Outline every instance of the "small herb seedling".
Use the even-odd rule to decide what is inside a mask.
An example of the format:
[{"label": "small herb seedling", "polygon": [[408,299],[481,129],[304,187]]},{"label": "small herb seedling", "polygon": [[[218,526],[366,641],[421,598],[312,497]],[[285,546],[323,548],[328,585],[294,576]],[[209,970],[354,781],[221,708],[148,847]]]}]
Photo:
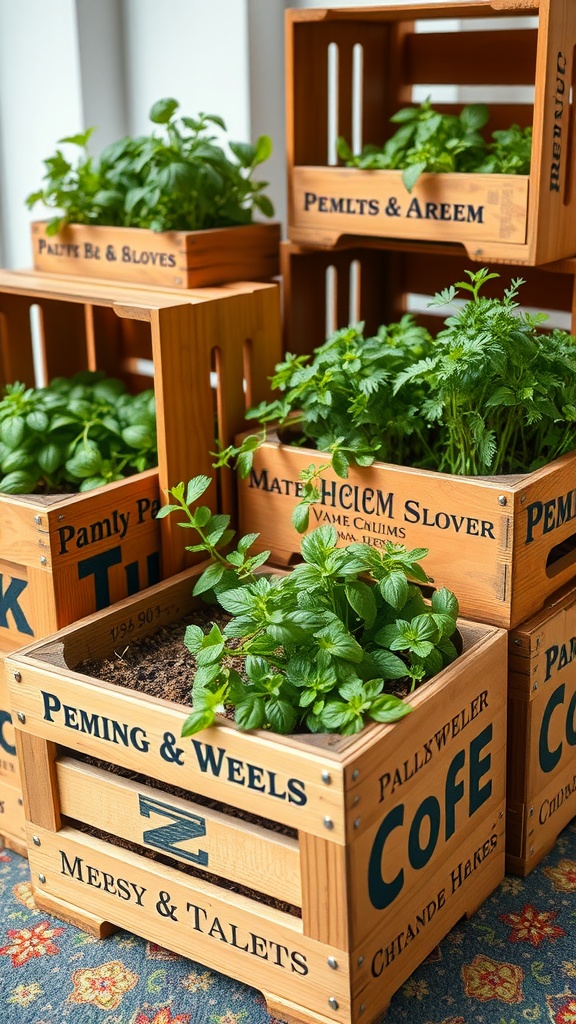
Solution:
[{"label": "small herb seedling", "polygon": [[[389,690],[403,682],[409,691],[442,669],[458,655],[452,639],[456,630],[457,600],[448,589],[437,590],[428,606],[414,581],[429,582],[419,562],[428,552],[389,543],[377,550],[363,543],[337,548],[337,531],[331,526],[321,526],[302,539],[302,563],[283,576],[262,571],[270,552],[249,553],[258,536],[252,533],[240,539],[233,550],[228,550],[234,536],[228,515],[213,515],[208,507],[196,504],[211,482],[203,475],[170,490],[171,503],[163,507],[158,515],[185,514],[182,526],[193,529],[199,541],[186,549],[207,554],[212,562],[195,584],[194,594],[215,599],[232,618],[222,630],[215,623],[208,633],[195,624],[187,627],[184,642],[198,663],[192,690],[193,710],[182,730],[185,737],[213,725],[217,713],[231,707],[240,729],[267,728],[282,734],[295,731],[357,733],[367,720],[395,722],[412,710],[406,702]],[[229,664],[231,659],[244,661],[244,678]]]}]

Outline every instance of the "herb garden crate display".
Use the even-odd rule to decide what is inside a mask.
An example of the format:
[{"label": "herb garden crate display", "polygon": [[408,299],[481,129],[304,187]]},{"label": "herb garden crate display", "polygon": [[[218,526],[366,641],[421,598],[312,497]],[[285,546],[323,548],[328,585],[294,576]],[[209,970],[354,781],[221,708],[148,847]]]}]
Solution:
[{"label": "herb garden crate display", "polygon": [[[464,279],[471,262],[458,245],[365,240],[340,245],[332,250],[313,249],[287,241],[280,244],[280,256],[283,291],[283,316],[284,350],[297,354],[312,353],[313,349],[323,344],[332,331],[360,321],[364,322],[367,336],[374,335],[380,325],[397,321],[406,312],[414,313],[418,323],[435,335],[441,327],[446,312],[436,308],[428,308],[429,301],[450,282]],[[549,320],[541,328],[558,327],[576,333],[576,259],[567,259],[541,267],[497,266],[501,281],[486,283],[485,294],[491,297],[501,295],[502,285],[521,275],[526,282],[521,295],[522,303],[549,314]]]},{"label": "herb garden crate display", "polygon": [[576,453],[571,453],[530,474],[495,478],[459,476],[378,462],[367,468],[351,467],[345,480],[335,474],[326,453],[281,442],[272,428],[262,446],[255,452],[251,475],[239,481],[239,530],[259,532],[258,548],[271,551],[274,562],[285,566],[293,560],[299,544],[290,516],[302,493],[299,474],[311,464],[328,467],[320,479],[321,501],[311,506],[310,528],[330,523],[337,528],[340,543],[362,541],[382,548],[387,541],[430,550],[425,567],[437,587],[446,586],[457,594],[462,615],[509,629],[517,626],[542,607],[546,598],[576,575],[575,524],[576,513],[574,483],[576,468]]},{"label": "herb garden crate display", "polygon": [[188,289],[242,280],[269,280],[278,274],[280,225],[258,223],[234,227],[189,231],[172,231],[156,232],[150,229],[69,224],[54,236],[47,236],[45,221],[32,222],[33,265],[36,270],[57,274],[75,275],[124,283]]},{"label": "herb garden crate display", "polygon": [[26,856],[26,846],[25,823],[20,776],[13,727],[9,710],[9,695],[3,671],[0,680],[0,843]]},{"label": "herb garden crate display", "polygon": [[[571,0],[479,0],[357,9],[287,11],[287,132],[289,167],[288,237],[297,243],[331,247],[343,236],[387,237],[462,243],[472,260],[539,265],[573,254],[576,225],[575,162],[573,156],[571,93],[576,25],[576,9]],[[430,91],[435,111],[457,114],[463,105],[434,99],[436,86],[474,87],[475,102],[482,102],[493,88],[531,87],[534,91],[526,103],[508,99],[492,105],[488,130],[534,125],[530,175],[453,173],[423,174],[409,194],[398,170],[367,170],[333,165],[329,128],[347,140],[379,145],[392,133],[391,116],[411,102],[418,85]],[[457,28],[453,20],[475,19],[468,32]],[[537,17],[537,27],[525,27],[529,15]],[[503,29],[494,28],[494,19],[505,18]]]},{"label": "herb garden crate display", "polygon": [[[471,913],[502,880],[504,867],[506,636],[501,630],[459,621],[464,653],[410,698],[412,713],[397,725],[371,725],[355,736],[280,736],[262,730],[244,734],[227,720],[186,740],[179,735],[190,708],[82,675],[82,661],[112,656],[128,642],[188,613],[197,603],[191,587],[204,566],[194,568],[8,657],[7,670],[23,777],[31,869],[39,906],[101,934],[115,924],[262,989],[271,1013],[310,1024],[374,1020],[406,978],[463,914]],[[150,787],[139,776],[178,787],[179,796]],[[107,763],[139,774],[132,781],[105,770]],[[78,760],[71,749],[105,763],[104,768]],[[196,793],[219,802],[220,809],[207,808]],[[239,817],[244,811],[257,815],[261,824]],[[148,849],[164,855],[156,861],[142,855]]]},{"label": "herb garden crate display", "polygon": [[[158,467],[85,493],[57,495],[0,495],[0,651],[11,651],[184,568],[181,542],[174,535],[173,524],[154,520],[161,501],[161,488],[199,468],[210,473],[215,432],[225,441],[242,425],[247,394],[267,394],[267,378],[280,352],[278,294],[276,285],[243,284],[180,294],[85,283],[37,274],[0,272],[0,381],[35,384],[31,321],[31,309],[39,313],[41,357],[46,380],[87,369],[101,369],[124,380],[133,393],[151,386],[150,366],[153,359],[159,451]],[[7,698],[0,686],[0,765],[14,765]],[[0,825],[0,835],[18,834],[20,812],[11,789]],[[17,790],[17,775],[8,766],[5,782]],[[228,505],[231,497],[223,485],[222,503]],[[210,386],[213,368],[217,371],[217,389]],[[5,775],[0,769],[0,788]]]},{"label": "herb garden crate display", "polygon": [[552,848],[559,834],[576,814],[576,721],[575,717],[576,697],[576,588],[568,586],[538,614],[509,634],[508,761],[507,784],[506,870],[523,876],[527,875]]}]

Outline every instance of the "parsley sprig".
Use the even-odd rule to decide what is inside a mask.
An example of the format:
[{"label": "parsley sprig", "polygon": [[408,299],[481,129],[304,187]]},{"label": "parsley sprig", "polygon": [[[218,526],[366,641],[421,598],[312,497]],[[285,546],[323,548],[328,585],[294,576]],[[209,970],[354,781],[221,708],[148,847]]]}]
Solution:
[{"label": "parsley sprig", "polygon": [[[429,579],[419,563],[428,552],[389,543],[378,550],[362,543],[339,548],[336,529],[323,525],[302,539],[302,562],[285,575],[266,574],[262,571],[270,552],[249,555],[258,534],[241,537],[234,550],[227,550],[234,536],[227,515],[215,515],[205,506],[197,504],[211,480],[202,475],[169,490],[170,503],[160,510],[159,517],[185,513],[180,525],[195,531],[198,541],[186,550],[206,553],[212,561],[196,582],[193,593],[216,601],[232,617],[223,630],[215,623],[207,633],[195,624],[187,627],[184,641],[197,663],[192,689],[193,710],[184,725],[182,735],[188,736],[214,724],[217,714],[230,706],[240,729],[267,728],[284,734],[295,731],[357,733],[369,719],[378,722],[396,722],[412,708],[391,691],[402,681],[411,691],[457,657],[454,641],[458,605],[455,596],[446,589],[437,590],[427,605],[416,582],[427,583]],[[244,662],[244,678],[230,664],[231,658]]]}]

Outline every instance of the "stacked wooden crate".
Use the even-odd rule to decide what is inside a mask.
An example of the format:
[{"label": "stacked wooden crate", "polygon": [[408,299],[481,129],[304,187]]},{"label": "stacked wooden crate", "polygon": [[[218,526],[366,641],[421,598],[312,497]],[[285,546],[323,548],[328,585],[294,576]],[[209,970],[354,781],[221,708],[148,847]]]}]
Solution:
[{"label": "stacked wooden crate", "polygon": [[[242,282],[192,291],[169,291],[151,287],[126,286],[57,275],[0,271],[0,376],[3,384],[17,380],[31,386],[37,383],[31,319],[39,321],[40,371],[45,380],[91,368],[122,379],[132,393],[154,386],[157,406],[158,467],[86,493],[55,495],[0,495],[0,651],[7,652],[179,572],[186,564],[181,541],[172,524],[154,519],[168,487],[199,472],[211,475],[215,438],[226,444],[242,424],[246,402],[268,394],[268,377],[281,350],[278,286],[272,283]],[[0,834],[10,845],[23,844],[23,812],[7,689],[0,681]],[[229,481],[224,480],[218,492],[215,480],[209,497],[228,511],[233,500]]]}]

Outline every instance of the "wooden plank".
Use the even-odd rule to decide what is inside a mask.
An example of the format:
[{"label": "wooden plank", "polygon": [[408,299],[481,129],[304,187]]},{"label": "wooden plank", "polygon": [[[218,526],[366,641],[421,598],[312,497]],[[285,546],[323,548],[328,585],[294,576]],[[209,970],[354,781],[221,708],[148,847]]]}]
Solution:
[{"label": "wooden plank", "polygon": [[[58,789],[55,764],[57,756],[56,745],[19,729],[16,732],[16,743],[22,775],[22,790],[26,820],[37,826],[56,831],[60,828],[61,821]],[[20,710],[17,706],[15,713]]]},{"label": "wooden plank", "polygon": [[300,861],[297,842],[283,835],[162,791],[112,775],[108,772],[66,757],[59,760],[56,766],[62,814],[180,861],[251,888],[297,906],[301,906]]},{"label": "wooden plank", "polygon": [[322,838],[309,835],[302,831],[299,834],[301,857],[302,916],[304,933],[321,941],[345,950],[350,950],[349,919],[355,894],[355,887],[348,877],[346,848]]},{"label": "wooden plank", "polygon": [[[389,541],[429,548],[425,569],[438,586],[446,586],[457,591],[462,614],[480,620],[491,620],[494,625],[509,625],[509,598],[506,592],[506,577],[512,558],[509,506],[512,500],[511,487],[481,479],[464,478],[376,463],[368,469],[352,469],[344,482],[331,469],[322,475],[324,501],[312,507],[310,529],[329,522],[336,524],[340,544],[361,541],[377,546]],[[269,440],[256,452],[251,476],[239,482],[239,524],[241,533],[251,530],[260,534],[257,545],[272,552],[272,560],[286,565],[301,544],[291,522],[291,511],[297,503],[296,486],[300,471],[311,464],[328,465],[329,456],[311,449],[280,445],[269,434]],[[455,561],[451,553],[457,535],[460,557]],[[499,496],[507,496],[508,507],[499,502]]]},{"label": "wooden plank", "polygon": [[[424,567],[436,586],[446,586],[457,592],[462,615],[511,629],[536,612],[553,592],[573,578],[576,549],[553,561],[555,550],[574,535],[573,517],[570,511],[575,456],[569,453],[530,475],[466,478],[377,462],[367,469],[352,469],[345,482],[329,468],[321,478],[321,501],[312,506],[310,529],[329,522],[337,527],[340,544],[358,540],[378,546],[387,540],[430,549]],[[277,564],[287,565],[300,546],[291,522],[291,511],[298,502],[297,487],[300,472],[310,465],[329,465],[329,457],[324,453],[279,442],[271,429],[267,440],[255,454],[252,475],[239,482],[239,530],[259,532],[258,546],[270,550]],[[459,559],[452,558],[453,543],[457,535]],[[546,506],[548,519],[542,517]]]},{"label": "wooden plank", "polygon": [[[332,970],[326,960],[330,955],[339,960],[339,950],[303,936],[299,919],[231,892],[224,893],[215,886],[106,843],[65,826],[58,834],[40,830],[41,846],[29,848],[32,874],[42,873],[46,879],[46,891],[58,898],[182,954],[230,975],[243,982],[279,992],[298,1003],[328,1015],[329,1019],[345,1022],[350,1020],[349,975],[347,964],[342,962],[339,971]],[[336,998],[339,1009],[330,1011],[328,998]],[[120,888],[129,893],[130,899],[118,898]]]},{"label": "wooden plank", "polygon": [[34,268],[39,271],[163,287],[186,289],[244,279],[271,278],[278,273],[279,224],[258,224],[193,232],[179,231],[156,232],[146,229],[69,224],[55,236],[46,235],[46,222],[38,221],[31,224]]},{"label": "wooden plank", "polygon": [[[438,84],[519,86],[524,85],[533,85],[535,81],[537,30],[525,28],[502,30],[483,30],[452,32],[435,32],[432,37],[427,33],[412,33],[406,39],[406,77],[410,83]],[[490,59],[486,61],[486,54],[490,54]]]},{"label": "wooden plank", "polygon": [[72,906],[64,900],[60,900],[44,892],[40,882],[40,887],[34,889],[34,899],[37,909],[65,921],[75,927],[80,929],[98,939],[103,939],[117,931],[117,927],[105,921],[98,915],[90,913],[82,908]]},{"label": "wooden plank", "polygon": [[485,247],[492,242],[504,242],[508,245],[520,245],[525,242],[528,196],[528,177],[521,175],[455,174],[423,174],[410,194],[404,187],[400,171],[366,171],[344,167],[296,166],[292,173],[292,203],[289,215],[289,235],[292,241],[306,243],[314,237],[319,245],[333,245],[340,236],[347,234],[461,242]]},{"label": "wooden plank", "polygon": [[0,295],[0,357],[1,361],[0,382],[1,386],[18,381],[32,387],[36,384],[30,317],[30,306],[24,297]]}]

